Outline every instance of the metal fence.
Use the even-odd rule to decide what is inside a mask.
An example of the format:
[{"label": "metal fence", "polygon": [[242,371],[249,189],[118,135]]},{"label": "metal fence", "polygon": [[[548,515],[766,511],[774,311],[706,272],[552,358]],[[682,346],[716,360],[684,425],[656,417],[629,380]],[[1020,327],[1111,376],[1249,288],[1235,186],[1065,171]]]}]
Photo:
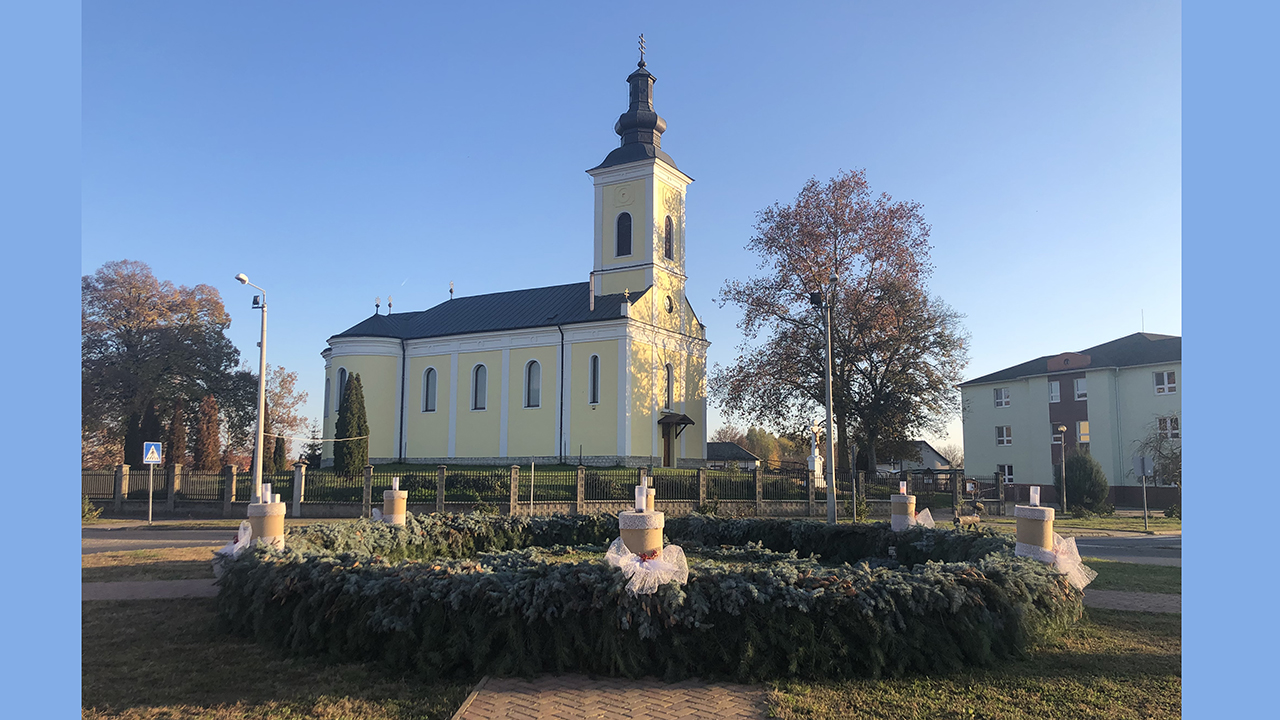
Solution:
[{"label": "metal fence", "polygon": [[469,502],[502,503],[510,502],[511,468],[496,467],[490,469],[446,470],[444,502],[463,503]]},{"label": "metal fence", "polygon": [[634,503],[634,488],[639,480],[637,470],[628,468],[617,468],[603,469],[587,468],[585,472],[584,485],[584,501],[589,502],[629,502]]},{"label": "metal fence", "polygon": [[755,500],[755,478],[753,473],[733,470],[707,470],[707,497],[708,501],[733,500]]},{"label": "metal fence", "polygon": [[180,490],[176,493],[175,500],[210,501],[224,500],[225,494],[225,482],[223,473],[211,473],[183,472],[180,478]]},{"label": "metal fence", "polygon": [[778,501],[806,501],[808,497],[809,473],[807,467],[798,467],[789,463],[788,465],[762,466],[762,499]]},{"label": "metal fence", "polygon": [[82,470],[82,493],[91,500],[110,499],[114,498],[115,484],[115,470]]},{"label": "metal fence", "polygon": [[651,472],[652,486],[655,491],[655,498],[660,501],[670,501],[697,502],[699,498],[699,480],[697,470],[666,468],[653,468]]}]

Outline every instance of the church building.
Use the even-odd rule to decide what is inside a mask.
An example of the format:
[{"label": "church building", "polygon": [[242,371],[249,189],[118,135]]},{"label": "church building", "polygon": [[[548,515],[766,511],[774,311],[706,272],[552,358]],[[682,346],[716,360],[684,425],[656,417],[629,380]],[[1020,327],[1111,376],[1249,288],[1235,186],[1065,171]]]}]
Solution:
[{"label": "church building", "polygon": [[[587,171],[594,181],[593,269],[584,282],[452,299],[424,311],[374,315],[329,339],[325,350],[324,435],[334,438],[338,406],[347,378],[359,373],[367,406],[370,463],[477,464],[578,463],[600,465],[686,467],[703,465],[706,455],[706,332],[685,295],[685,196],[690,179],[660,147],[666,123],[653,109],[653,78],[642,60],[628,78],[630,103],[614,127],[622,142],[597,166]],[[326,443],[322,465],[332,465],[332,444]]]}]

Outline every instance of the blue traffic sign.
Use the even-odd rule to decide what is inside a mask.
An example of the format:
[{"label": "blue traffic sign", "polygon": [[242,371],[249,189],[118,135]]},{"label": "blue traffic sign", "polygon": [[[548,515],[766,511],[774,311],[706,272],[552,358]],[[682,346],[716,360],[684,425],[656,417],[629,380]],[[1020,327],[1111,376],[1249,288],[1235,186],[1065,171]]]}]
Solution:
[{"label": "blue traffic sign", "polygon": [[144,442],[144,447],[143,464],[162,464],[162,451],[160,442]]}]

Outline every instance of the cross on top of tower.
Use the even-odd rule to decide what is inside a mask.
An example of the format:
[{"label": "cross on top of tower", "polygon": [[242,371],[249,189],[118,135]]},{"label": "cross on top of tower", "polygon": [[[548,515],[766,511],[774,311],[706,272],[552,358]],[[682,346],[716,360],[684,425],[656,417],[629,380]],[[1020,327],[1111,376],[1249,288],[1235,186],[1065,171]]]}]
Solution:
[{"label": "cross on top of tower", "polygon": [[641,33],[639,37],[639,43],[640,59],[638,63],[638,67],[645,67],[644,55],[646,47],[643,33]]}]

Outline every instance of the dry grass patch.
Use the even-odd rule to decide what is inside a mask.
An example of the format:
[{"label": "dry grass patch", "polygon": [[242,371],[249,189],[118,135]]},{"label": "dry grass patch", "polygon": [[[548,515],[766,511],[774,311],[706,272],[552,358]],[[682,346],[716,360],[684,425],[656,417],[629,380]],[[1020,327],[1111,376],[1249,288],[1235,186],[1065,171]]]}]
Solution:
[{"label": "dry grass patch", "polygon": [[1098,573],[1097,578],[1089,585],[1087,589],[1174,594],[1181,594],[1181,567],[1128,563],[1090,557],[1083,558],[1083,562]]},{"label": "dry grass patch", "polygon": [[[1059,531],[1084,530],[1109,531],[1144,532],[1144,523],[1142,517],[1118,516],[1102,516],[1081,519],[1071,518],[1064,519],[1060,514],[1054,519],[1054,530]],[[1181,531],[1181,520],[1176,518],[1152,517],[1148,520],[1150,532]],[[1017,519],[1010,516],[985,516],[981,519],[985,525],[1012,532]]]},{"label": "dry grass patch", "polygon": [[474,683],[432,681],[388,675],[367,664],[326,664],[317,660],[288,658],[267,647],[220,633],[216,628],[215,600],[207,598],[198,599],[83,603],[82,686],[83,718],[122,718],[150,720],[260,718],[299,720],[395,720],[448,718],[461,703]]},{"label": "dry grass patch", "polygon": [[946,676],[822,683],[780,682],[770,692],[770,707],[777,718],[801,718],[995,720],[1076,720],[1082,718],[1175,720],[1181,716],[1180,616],[1090,609],[1086,620],[1054,641],[1036,649],[1029,659],[991,670],[963,672]]},{"label": "dry grass patch", "polygon": [[153,580],[213,579],[212,565],[213,551],[222,546],[187,548],[165,548],[82,554],[82,582],[105,582]]}]

